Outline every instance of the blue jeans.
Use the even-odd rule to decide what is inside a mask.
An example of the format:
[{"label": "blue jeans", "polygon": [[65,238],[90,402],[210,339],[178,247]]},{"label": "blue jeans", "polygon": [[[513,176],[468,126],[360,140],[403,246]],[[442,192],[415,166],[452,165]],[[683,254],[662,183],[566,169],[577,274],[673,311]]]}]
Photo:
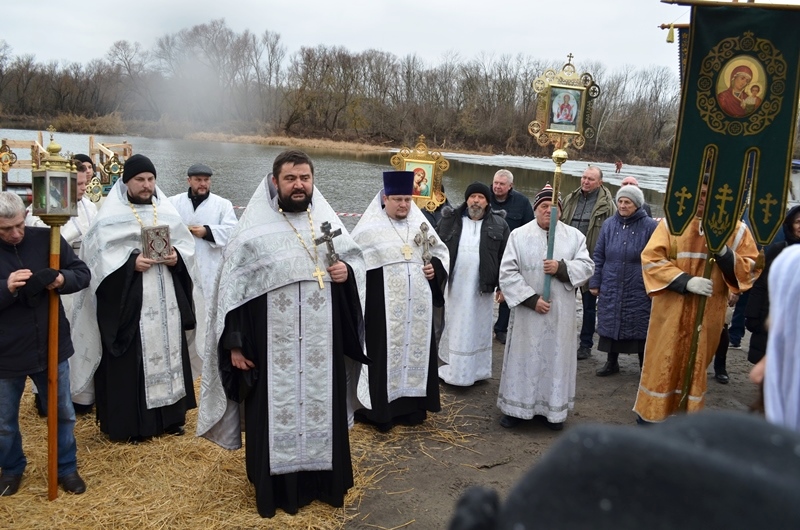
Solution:
[{"label": "blue jeans", "polygon": [[[4,475],[22,475],[28,463],[22,448],[22,439],[19,427],[19,408],[26,381],[26,375],[12,378],[0,378],[0,466]],[[58,476],[61,477],[77,471],[76,444],[74,433],[74,427],[76,419],[71,399],[69,369],[68,360],[58,364],[58,423],[57,434],[58,456]],[[47,370],[28,375],[38,387],[45,408],[47,408]]]},{"label": "blue jeans", "polygon": [[588,291],[582,292],[583,320],[580,335],[580,340],[579,347],[593,348],[593,337],[595,332],[596,320],[596,313],[597,297],[593,295]]},{"label": "blue jeans", "polygon": [[506,334],[510,317],[510,309],[506,302],[499,303],[498,312],[498,318],[494,326],[494,333],[502,332]]}]

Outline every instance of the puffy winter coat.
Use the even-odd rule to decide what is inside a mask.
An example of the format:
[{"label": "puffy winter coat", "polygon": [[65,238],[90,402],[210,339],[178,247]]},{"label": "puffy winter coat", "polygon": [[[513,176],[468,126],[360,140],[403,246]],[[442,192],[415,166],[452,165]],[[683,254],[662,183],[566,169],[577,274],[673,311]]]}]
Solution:
[{"label": "puffy winter coat", "polygon": [[597,305],[598,322],[597,332],[600,336],[616,340],[646,340],[651,308],[651,301],[645,289],[642,275],[641,254],[658,224],[653,218],[649,217],[643,209],[639,207],[629,218],[624,218],[617,212],[602,225],[593,256],[595,264],[595,272],[588,284],[590,289],[596,288],[600,290]]}]

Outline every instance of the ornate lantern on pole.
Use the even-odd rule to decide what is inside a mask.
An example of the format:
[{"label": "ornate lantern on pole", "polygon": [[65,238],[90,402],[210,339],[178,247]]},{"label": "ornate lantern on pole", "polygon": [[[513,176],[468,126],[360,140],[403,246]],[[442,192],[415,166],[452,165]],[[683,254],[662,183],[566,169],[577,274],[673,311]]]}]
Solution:
[{"label": "ornate lantern on pole", "polygon": [[[61,240],[60,229],[70,218],[77,215],[77,171],[73,161],[60,156],[61,146],[53,140],[54,130],[51,125],[48,129],[51,135],[50,143],[47,147],[47,156],[38,164],[34,160],[32,168],[33,200],[32,206],[33,214],[40,217],[51,229],[49,267],[56,270],[60,269],[60,258]],[[48,498],[53,501],[57,496],[58,483],[57,476],[58,449],[57,442],[58,415],[57,411],[58,377],[59,298],[54,289],[49,291],[48,358],[48,386],[47,390],[48,404]]]}]

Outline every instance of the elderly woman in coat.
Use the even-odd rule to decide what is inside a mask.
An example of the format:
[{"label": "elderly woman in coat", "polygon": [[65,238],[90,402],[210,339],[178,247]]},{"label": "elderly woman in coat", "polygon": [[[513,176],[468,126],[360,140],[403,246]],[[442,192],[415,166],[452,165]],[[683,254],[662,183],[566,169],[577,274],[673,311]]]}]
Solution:
[{"label": "elderly woman in coat", "polygon": [[598,297],[598,319],[597,332],[600,337],[598,349],[607,352],[607,363],[595,373],[598,377],[619,373],[618,357],[620,353],[638,353],[641,368],[651,308],[651,303],[644,286],[642,274],[641,253],[657,226],[657,221],[647,215],[642,206],[644,202],[643,192],[637,186],[623,186],[616,194],[617,212],[603,223],[594,253],[595,271],[588,285],[591,293]]}]

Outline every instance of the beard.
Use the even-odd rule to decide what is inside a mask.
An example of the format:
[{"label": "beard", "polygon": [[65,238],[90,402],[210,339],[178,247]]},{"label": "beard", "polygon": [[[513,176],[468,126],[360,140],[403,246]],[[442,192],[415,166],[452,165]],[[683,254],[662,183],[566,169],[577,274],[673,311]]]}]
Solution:
[{"label": "beard", "polygon": [[287,197],[283,196],[279,190],[278,195],[278,206],[286,212],[299,212],[306,211],[308,208],[312,199],[313,191],[309,194],[304,194],[304,198],[297,200],[292,198],[291,195]]},{"label": "beard", "polygon": [[467,210],[468,216],[473,220],[477,220],[481,219],[484,215],[484,208],[476,205],[470,205]]},{"label": "beard", "polygon": [[130,203],[142,205],[147,204],[152,204],[152,199],[156,192],[153,192],[147,199],[141,198],[137,196],[132,196],[129,192],[127,197]]}]

